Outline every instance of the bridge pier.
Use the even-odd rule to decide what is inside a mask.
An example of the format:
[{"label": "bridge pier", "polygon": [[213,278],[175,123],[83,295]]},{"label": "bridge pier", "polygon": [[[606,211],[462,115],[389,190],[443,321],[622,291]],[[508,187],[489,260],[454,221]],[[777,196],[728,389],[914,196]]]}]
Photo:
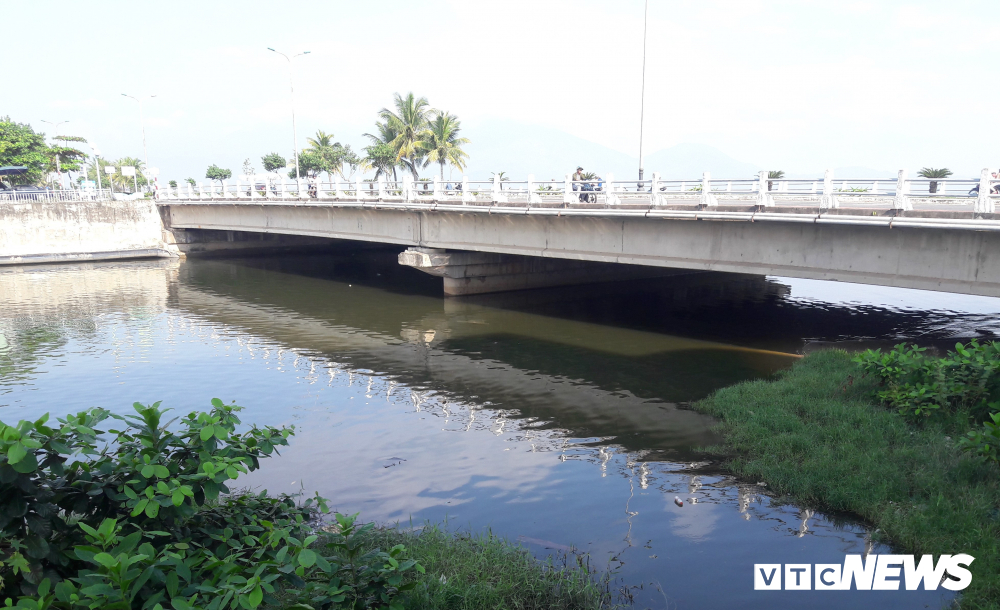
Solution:
[{"label": "bridge pier", "polygon": [[549,258],[482,252],[412,247],[400,253],[398,259],[401,265],[413,267],[431,275],[443,277],[444,295],[459,296],[611,281],[616,281],[697,273],[693,270]]}]

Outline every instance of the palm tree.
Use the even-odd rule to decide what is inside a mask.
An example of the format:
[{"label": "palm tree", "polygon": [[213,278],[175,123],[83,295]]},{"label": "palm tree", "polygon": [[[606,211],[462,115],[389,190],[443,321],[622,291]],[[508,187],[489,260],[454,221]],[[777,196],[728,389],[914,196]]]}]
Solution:
[{"label": "palm tree", "polygon": [[[362,160],[365,169],[376,169],[376,178],[382,174],[388,174],[390,168],[395,182],[396,178],[395,167],[399,162],[392,144],[400,133],[393,126],[387,122],[378,121],[375,126],[378,133],[374,134],[367,133],[362,134],[370,139],[372,145],[363,149],[366,153],[366,157]],[[384,154],[386,150],[392,150],[396,161],[387,164]]]},{"label": "palm tree", "polygon": [[[946,179],[954,173],[946,168],[934,169],[925,167],[918,172],[918,176],[925,178],[936,179]],[[932,194],[937,192],[938,184],[937,180],[932,180],[929,184],[929,192]]]},{"label": "palm tree", "polygon": [[440,164],[440,176],[443,181],[443,171],[446,163],[464,171],[468,154],[463,151],[461,146],[469,143],[468,138],[458,137],[461,127],[460,121],[453,115],[444,112],[438,114],[430,125],[428,134],[425,144],[426,156],[422,166],[426,167],[433,162]]},{"label": "palm tree", "polygon": [[501,171],[499,172],[491,172],[491,176],[494,180],[499,176],[499,180],[501,191],[503,182],[511,180],[506,176],[506,172]]},{"label": "palm tree", "polygon": [[780,179],[784,177],[784,172],[781,170],[772,170],[768,172],[768,191],[773,191],[773,180]]},{"label": "palm tree", "polygon": [[379,113],[380,118],[384,121],[385,125],[395,131],[396,137],[390,142],[397,153],[397,161],[402,161],[413,174],[414,178],[418,177],[417,166],[418,160],[424,155],[424,144],[429,134],[430,118],[434,112],[425,97],[416,98],[411,91],[405,97],[396,93],[394,99],[395,113],[387,108],[383,108]]},{"label": "palm tree", "polygon": [[342,149],[341,143],[333,141],[333,134],[328,134],[321,130],[317,130],[314,138],[306,138],[310,148],[306,150],[316,153],[321,161],[320,165],[321,167],[320,171],[324,171],[327,175],[328,183],[331,179],[331,173],[336,172],[341,173],[342,165],[340,153]]}]

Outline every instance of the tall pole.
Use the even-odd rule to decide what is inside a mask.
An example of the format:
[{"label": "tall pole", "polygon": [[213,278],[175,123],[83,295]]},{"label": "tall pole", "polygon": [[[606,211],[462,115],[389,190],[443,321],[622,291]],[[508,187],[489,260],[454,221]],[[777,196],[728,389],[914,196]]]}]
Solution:
[{"label": "tall pole", "polygon": [[[140,114],[140,121],[142,133],[144,160],[145,168],[149,170],[148,156],[146,142],[146,137],[144,125],[144,117],[142,101],[137,97],[122,93],[123,96],[134,100],[139,104]],[[157,95],[151,95],[147,98],[155,98]]]},{"label": "tall pole", "polygon": [[291,63],[291,59],[300,56],[305,55],[310,53],[310,51],[303,52],[290,57],[283,53],[277,51],[272,47],[267,49],[278,54],[285,58],[288,64],[290,88],[291,100],[291,107],[293,130],[293,149],[296,173],[296,181],[300,181],[296,123],[294,105],[294,89],[292,68]]},{"label": "tall pole", "polygon": [[[60,188],[64,188],[63,180],[61,174],[61,168],[60,163],[59,154],[55,154],[55,158],[57,166],[57,174],[59,177],[59,182]],[[62,124],[68,123],[69,121],[52,122],[50,121],[42,120],[42,122],[48,124],[53,125],[57,135],[58,134],[59,126]],[[52,135],[53,139],[56,139],[56,135]]]},{"label": "tall pole", "polygon": [[641,100],[640,119],[640,132],[639,155],[639,180],[643,181],[643,133],[644,111],[644,94],[646,59],[646,38],[648,15],[648,0],[645,1],[644,16],[643,56],[642,71]]}]

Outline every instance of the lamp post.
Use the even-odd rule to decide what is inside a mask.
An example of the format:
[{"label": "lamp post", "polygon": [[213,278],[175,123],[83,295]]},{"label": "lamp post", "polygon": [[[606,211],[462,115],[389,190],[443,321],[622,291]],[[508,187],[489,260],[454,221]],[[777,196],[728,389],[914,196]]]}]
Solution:
[{"label": "lamp post", "polygon": [[[60,160],[58,153],[55,156],[57,167],[57,173],[59,177],[59,182],[60,188],[63,188],[64,186],[61,174]],[[43,123],[46,123],[54,126],[54,130],[55,130],[58,135],[59,126],[69,122],[68,120],[64,121],[54,122],[42,120]],[[53,140],[57,137],[53,135]]]},{"label": "lamp post", "polygon": [[641,183],[643,179],[643,152],[642,148],[643,142],[644,99],[645,70],[646,66],[646,38],[648,15],[648,0],[645,1],[644,16],[643,56],[642,73],[641,98],[640,113],[640,132],[639,155],[639,189],[642,189]]},{"label": "lamp post", "polygon": [[[144,126],[144,117],[141,99],[124,93],[122,93],[123,96],[134,100],[139,104],[140,114],[140,118],[143,140],[144,163],[147,168],[149,167],[147,150],[146,145],[146,136]],[[150,99],[157,97],[156,95],[150,95],[145,98]]]},{"label": "lamp post", "polygon": [[100,153],[99,149],[95,146],[91,145],[94,156],[95,172],[97,180],[97,193],[100,198],[100,192],[102,188],[101,169],[99,161]]},{"label": "lamp post", "polygon": [[296,178],[297,184],[300,180],[297,139],[294,105],[294,92],[293,77],[291,65],[291,60],[299,56],[305,55],[311,53],[307,51],[299,53],[290,57],[283,53],[277,51],[272,47],[267,49],[278,54],[285,58],[288,63],[291,100],[291,105],[293,129],[293,136],[294,154],[296,173]]}]

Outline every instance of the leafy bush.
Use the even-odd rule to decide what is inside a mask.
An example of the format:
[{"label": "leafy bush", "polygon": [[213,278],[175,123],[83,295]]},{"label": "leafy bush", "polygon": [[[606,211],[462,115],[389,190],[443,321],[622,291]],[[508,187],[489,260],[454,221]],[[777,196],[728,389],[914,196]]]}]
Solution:
[{"label": "leafy bush", "polygon": [[874,373],[883,381],[884,389],[877,393],[878,398],[914,421],[964,411],[977,422],[983,421],[992,412],[991,403],[1000,397],[1000,341],[980,345],[975,339],[967,345],[959,343],[943,357],[927,356],[925,348],[903,344],[896,345],[893,350],[883,354],[880,349],[867,351],[854,358],[867,372]]},{"label": "leafy bush", "polygon": [[[422,566],[405,558],[405,547],[359,553],[354,517],[337,516],[340,531],[327,546],[328,556],[309,548],[319,539],[309,524],[328,508],[320,496],[299,502],[295,497],[231,492],[228,484],[242,473],[260,468],[259,460],[287,444],[294,428],[254,427],[237,433],[239,407],[213,399],[211,411],[179,417],[178,431],[172,431],[159,405],[133,405],[138,415],[122,416],[97,408],[58,419],[59,426],[48,426],[48,416],[10,426],[0,422],[0,597],[23,608],[220,609],[252,608],[276,603],[279,595],[293,607],[332,608],[400,607],[398,595],[412,585],[403,581]],[[97,447],[104,432],[97,427],[111,418],[124,423],[121,430],[108,429],[113,438]]]},{"label": "leafy bush", "polygon": [[997,412],[991,413],[988,420],[982,423],[981,428],[972,430],[963,438],[959,440],[959,445],[967,452],[976,454],[985,461],[1000,462],[1000,403],[994,403],[990,406]]}]

